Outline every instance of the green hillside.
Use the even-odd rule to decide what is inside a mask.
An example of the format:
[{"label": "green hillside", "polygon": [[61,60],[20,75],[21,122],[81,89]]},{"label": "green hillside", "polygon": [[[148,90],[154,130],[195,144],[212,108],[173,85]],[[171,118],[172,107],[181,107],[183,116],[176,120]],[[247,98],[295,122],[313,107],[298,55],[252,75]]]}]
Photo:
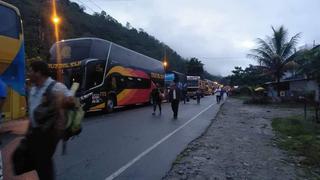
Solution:
[{"label": "green hillside", "polygon": [[[159,60],[163,59],[164,53],[164,49],[166,49],[166,53],[169,60],[169,65],[168,70],[174,70],[185,73],[187,72],[187,66],[188,60],[183,58],[172,49],[152,36],[142,30],[138,30],[134,28],[126,28],[116,20],[103,11],[92,15],[86,13],[83,8],[76,3],[68,0],[59,0],[57,3],[59,16],[62,16],[60,36],[60,39],[64,39],[84,37],[97,37],[111,41],[138,52]],[[53,34],[53,26],[50,19],[51,13],[51,0],[3,0],[19,8],[23,19],[24,32],[25,36],[26,52],[28,59],[38,57],[47,58],[49,48],[51,47],[55,40]],[[212,79],[213,76],[206,72],[204,77]]]}]

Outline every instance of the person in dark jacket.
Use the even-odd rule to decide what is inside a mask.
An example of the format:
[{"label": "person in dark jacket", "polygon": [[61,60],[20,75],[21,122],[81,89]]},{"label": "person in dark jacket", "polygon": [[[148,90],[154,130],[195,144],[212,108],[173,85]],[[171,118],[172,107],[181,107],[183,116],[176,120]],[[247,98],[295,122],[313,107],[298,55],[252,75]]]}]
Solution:
[{"label": "person in dark jacket", "polygon": [[157,105],[159,108],[159,112],[161,115],[161,109],[162,111],[161,104],[162,102],[161,91],[159,87],[159,85],[157,82],[156,87],[157,88],[153,89],[152,94],[153,112],[152,115],[155,115]]},{"label": "person in dark jacket", "polygon": [[180,90],[176,85],[174,82],[171,86],[169,93],[169,101],[171,102],[171,106],[174,114],[174,119],[177,119],[178,113],[179,104],[180,100],[181,91]]},{"label": "person in dark jacket", "polygon": [[[30,151],[34,157],[34,167],[38,174],[40,180],[51,180],[55,179],[54,167],[52,157],[59,141],[63,136],[65,128],[65,106],[72,106],[74,101],[71,93],[64,84],[54,81],[49,75],[49,71],[48,64],[43,61],[35,61],[31,63],[29,73],[31,81],[33,85],[30,89],[28,101],[29,101],[29,121],[30,119],[29,129],[26,137]],[[40,108],[44,104],[48,105]],[[44,109],[51,109],[47,111]]]}]

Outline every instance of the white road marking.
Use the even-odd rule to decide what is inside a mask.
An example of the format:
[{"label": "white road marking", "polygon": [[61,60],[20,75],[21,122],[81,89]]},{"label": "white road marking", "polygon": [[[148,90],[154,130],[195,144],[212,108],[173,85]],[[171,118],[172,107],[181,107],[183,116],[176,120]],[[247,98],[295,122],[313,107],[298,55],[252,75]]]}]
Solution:
[{"label": "white road marking", "polygon": [[130,161],[125,165],[123,166],[112,174],[106,178],[104,179],[107,180],[112,180],[117,177],[121,174],[136,162],[142,158],[158,146],[162,143],[168,139],[176,133],[187,125],[194,120],[203,113],[213,106],[215,103],[210,105],[195,116],[189,120],[181,126],[163,138],[147,149]]}]

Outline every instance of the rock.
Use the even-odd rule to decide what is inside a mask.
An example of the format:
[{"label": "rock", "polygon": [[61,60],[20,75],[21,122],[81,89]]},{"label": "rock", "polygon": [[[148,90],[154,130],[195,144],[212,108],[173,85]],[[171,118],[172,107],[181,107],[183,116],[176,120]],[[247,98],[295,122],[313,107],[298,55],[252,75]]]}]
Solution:
[{"label": "rock", "polygon": [[243,162],[244,167],[245,166],[249,166],[249,164],[245,162]]},{"label": "rock", "polygon": [[196,156],[194,156],[193,159],[199,161],[205,161],[206,159],[207,158]]},{"label": "rock", "polygon": [[179,175],[183,175],[184,173],[184,171],[183,170],[179,170],[178,173]]},{"label": "rock", "polygon": [[188,178],[187,175],[183,175],[181,178],[181,180],[186,180]]},{"label": "rock", "polygon": [[212,158],[209,156],[207,156],[206,159],[209,160]]}]

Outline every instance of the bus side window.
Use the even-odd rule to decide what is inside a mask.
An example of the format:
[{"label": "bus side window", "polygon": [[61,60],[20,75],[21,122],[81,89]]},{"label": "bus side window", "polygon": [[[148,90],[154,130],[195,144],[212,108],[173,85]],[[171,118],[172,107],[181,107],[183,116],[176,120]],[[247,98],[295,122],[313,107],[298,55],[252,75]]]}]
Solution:
[{"label": "bus side window", "polygon": [[116,78],[116,90],[119,91],[120,91],[126,88],[126,82],[123,76],[119,75],[117,75]]}]

